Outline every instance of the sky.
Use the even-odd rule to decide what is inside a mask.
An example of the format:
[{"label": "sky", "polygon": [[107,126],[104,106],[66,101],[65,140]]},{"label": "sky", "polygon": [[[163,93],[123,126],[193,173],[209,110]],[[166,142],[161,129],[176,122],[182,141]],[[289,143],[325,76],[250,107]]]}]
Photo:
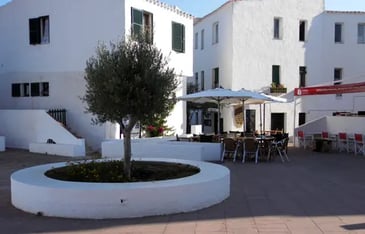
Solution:
[{"label": "sky", "polygon": [[[161,0],[161,1],[178,7],[182,10],[193,15],[193,16],[200,17],[204,16],[217,8],[228,0]],[[365,0],[325,0],[325,10],[333,10],[354,11],[365,11]],[[10,1],[11,0],[0,0],[0,6]]]}]

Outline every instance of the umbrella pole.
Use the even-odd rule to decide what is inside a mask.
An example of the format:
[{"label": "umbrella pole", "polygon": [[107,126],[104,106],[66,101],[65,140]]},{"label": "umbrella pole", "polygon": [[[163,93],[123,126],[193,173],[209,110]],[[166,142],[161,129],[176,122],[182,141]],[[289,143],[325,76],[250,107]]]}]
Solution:
[{"label": "umbrella pole", "polygon": [[262,105],[261,103],[259,107],[261,108],[259,108],[260,110],[260,135],[264,134],[263,133],[262,122]]},{"label": "umbrella pole", "polygon": [[245,120],[245,109],[244,104],[245,100],[243,98],[242,101],[242,114],[243,118],[242,116],[243,119],[243,123],[242,121],[243,125],[243,132],[247,131],[246,130],[246,128],[245,123],[246,125]]},{"label": "umbrella pole", "polygon": [[220,131],[220,101],[218,101],[218,117],[217,128],[218,126],[217,132],[219,136],[221,132]]}]

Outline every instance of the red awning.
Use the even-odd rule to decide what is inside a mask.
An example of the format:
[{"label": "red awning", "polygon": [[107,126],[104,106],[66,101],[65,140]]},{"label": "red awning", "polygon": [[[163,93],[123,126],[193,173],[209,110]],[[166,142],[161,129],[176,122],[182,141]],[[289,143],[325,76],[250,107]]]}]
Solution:
[{"label": "red awning", "polygon": [[295,88],[294,93],[295,96],[319,95],[335,94],[352,93],[365,92],[365,82],[361,82],[359,83],[344,84],[336,85],[323,86],[311,87]]}]

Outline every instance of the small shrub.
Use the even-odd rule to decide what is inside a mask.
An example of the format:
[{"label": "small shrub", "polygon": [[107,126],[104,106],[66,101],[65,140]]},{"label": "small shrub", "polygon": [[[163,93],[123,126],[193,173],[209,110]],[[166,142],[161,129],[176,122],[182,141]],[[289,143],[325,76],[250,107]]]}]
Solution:
[{"label": "small shrub", "polygon": [[84,161],[82,162],[74,162],[64,167],[56,168],[50,170],[45,173],[46,176],[58,180],[80,182],[107,182],[111,183],[132,182],[141,182],[174,179],[190,176],[199,173],[200,169],[196,167],[189,165],[176,163],[133,161],[131,169],[132,173],[132,176],[130,180],[123,176],[123,161]]}]

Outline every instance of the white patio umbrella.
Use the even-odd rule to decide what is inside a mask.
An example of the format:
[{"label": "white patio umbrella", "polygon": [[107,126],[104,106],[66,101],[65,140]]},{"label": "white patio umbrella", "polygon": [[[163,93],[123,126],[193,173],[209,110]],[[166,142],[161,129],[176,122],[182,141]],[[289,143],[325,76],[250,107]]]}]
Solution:
[{"label": "white patio umbrella", "polygon": [[221,104],[227,104],[232,103],[243,102],[243,112],[244,110],[244,101],[251,99],[256,100],[270,100],[263,95],[259,93],[247,90],[242,89],[237,91],[233,91],[229,89],[219,88],[215,88],[194,93],[179,97],[178,96],[178,100],[189,101],[199,103],[212,102],[218,104],[218,133],[220,133],[220,110]]}]

